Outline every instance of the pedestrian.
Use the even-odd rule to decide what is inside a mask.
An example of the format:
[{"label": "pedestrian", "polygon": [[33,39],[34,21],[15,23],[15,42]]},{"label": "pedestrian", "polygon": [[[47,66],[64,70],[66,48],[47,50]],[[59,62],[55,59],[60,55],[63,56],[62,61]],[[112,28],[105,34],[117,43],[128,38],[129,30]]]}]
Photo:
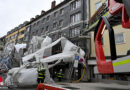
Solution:
[{"label": "pedestrian", "polygon": [[39,66],[37,72],[38,70],[38,75],[37,82],[40,83],[44,83],[45,75],[45,70],[44,65],[41,65]]},{"label": "pedestrian", "polygon": [[57,72],[57,77],[59,82],[60,81],[61,82],[63,78],[63,74],[64,75],[62,70],[61,68],[58,74]]}]

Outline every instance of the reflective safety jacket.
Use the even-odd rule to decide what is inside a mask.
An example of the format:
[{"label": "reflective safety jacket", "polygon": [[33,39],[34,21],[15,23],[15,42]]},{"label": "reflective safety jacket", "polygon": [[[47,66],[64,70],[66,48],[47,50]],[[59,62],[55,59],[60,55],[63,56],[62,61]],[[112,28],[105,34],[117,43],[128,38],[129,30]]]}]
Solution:
[{"label": "reflective safety jacket", "polygon": [[45,70],[41,65],[38,69],[38,78],[44,79],[45,77]]},{"label": "reflective safety jacket", "polygon": [[61,73],[57,73],[57,77],[59,78],[63,78],[63,75],[65,75]]}]

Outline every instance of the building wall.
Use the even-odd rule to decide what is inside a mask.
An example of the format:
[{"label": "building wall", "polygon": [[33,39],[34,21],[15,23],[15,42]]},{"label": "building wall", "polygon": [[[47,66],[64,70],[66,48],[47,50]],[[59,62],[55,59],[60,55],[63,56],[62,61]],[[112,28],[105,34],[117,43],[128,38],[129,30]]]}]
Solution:
[{"label": "building wall", "polygon": [[96,4],[101,3],[99,2],[103,3],[107,1],[108,0],[90,0],[90,16],[94,16],[93,15],[95,12],[97,8],[96,9]]},{"label": "building wall", "polygon": [[19,29],[18,28],[14,30],[10,31],[11,32],[7,34],[6,39],[6,43],[13,43],[11,42],[15,43],[18,42],[19,43],[24,41],[22,40],[24,37],[24,33],[26,29],[25,25],[24,27],[23,27]]},{"label": "building wall", "polygon": [[[71,39],[71,41],[77,44],[78,44],[78,41],[81,41],[77,36],[80,34],[85,26],[86,22],[87,23],[86,19],[87,21],[87,0],[65,0],[61,5],[57,6],[54,8],[48,13],[48,11],[44,14],[39,17],[41,18],[36,19],[27,26],[28,27],[30,31],[27,31],[29,32],[25,35],[28,39],[30,35],[30,39],[34,36],[35,36],[39,35],[37,36],[43,35],[41,36],[49,35],[53,40],[53,41],[57,39],[62,36],[67,37],[65,38]],[[74,23],[71,23],[71,19],[70,19],[72,16],[73,15],[77,13],[80,13],[80,20]],[[71,6],[73,2],[75,2],[76,1],[80,1],[80,6],[77,8],[73,10],[71,10]],[[80,30],[80,33],[78,33],[78,35],[72,36],[71,36],[74,31],[73,31],[76,27],[76,31]],[[63,20],[63,25],[61,26],[59,26],[60,19],[61,20]],[[54,27],[54,23],[57,22],[57,25],[55,29]],[[60,14],[60,10],[63,9],[63,14]],[[46,20],[49,15],[50,19],[48,21]],[[46,30],[47,26],[49,26],[49,31]],[[55,12],[57,12],[57,16],[55,18]],[[82,42],[79,44],[83,46],[82,44],[85,44]],[[45,20],[44,24],[43,21],[43,20]]]},{"label": "building wall", "polygon": [[[76,9],[71,11],[70,8],[70,4],[75,0],[71,0],[69,1],[65,4],[61,6],[56,9],[55,9],[51,12],[37,20],[32,23],[31,24],[31,33],[32,37],[34,35],[39,35],[43,34],[44,35],[46,31],[47,26],[49,26],[49,33],[51,33],[55,31],[58,31],[54,34],[49,34],[55,36],[56,40],[58,37],[57,32],[59,32],[63,35],[61,36],[69,37],[70,29],[71,28],[79,27],[80,30],[82,30],[82,26],[83,22],[82,24],[83,16],[82,18],[84,11],[83,13],[83,9],[82,5],[83,7],[82,3],[83,5],[83,0],[81,0],[81,4],[79,8]],[[78,13],[79,11],[81,14],[81,21],[77,22],[73,24],[70,23],[70,19],[71,15],[76,14],[74,13]],[[59,25],[56,26],[58,27],[54,28],[53,29],[53,25],[55,22],[59,23],[60,20],[63,20],[63,26],[61,27],[59,27]],[[50,17],[49,21],[44,21],[46,22],[42,23],[42,20],[47,18],[49,15]],[[62,12],[64,12],[61,16],[60,12],[60,8],[61,9],[65,10]],[[54,13],[57,12],[57,17],[54,17]],[[85,14],[84,16],[86,16]]]},{"label": "building wall", "polygon": [[[88,17],[89,17],[88,10],[89,5],[88,2],[90,0],[65,0],[53,8],[49,10],[44,13],[41,13],[41,15],[36,15],[35,18],[26,24],[22,25],[22,26],[20,25],[16,28],[12,29],[14,30],[9,31],[6,37],[6,43],[8,43],[12,42],[16,43],[17,40],[17,43],[24,41],[29,42],[33,36],[44,36],[49,35],[53,40],[53,41],[57,39],[62,36],[63,36],[69,39],[74,43],[81,46],[84,49],[88,47],[86,38],[78,38],[78,37],[81,33],[83,29],[87,23]],[[80,13],[80,20],[74,23],[71,23],[71,17],[77,13]],[[72,4],[77,1],[80,1],[80,3],[78,7],[72,10],[71,9]],[[63,20],[63,24],[61,27],[59,24],[61,20]],[[57,22],[57,25],[54,29],[54,23]],[[63,14],[60,13],[61,9],[63,9]],[[55,12],[57,12],[57,16],[55,18]],[[50,18],[47,22],[47,18],[49,16]],[[48,32],[47,29],[47,25],[48,27]],[[19,33],[23,32],[22,33],[22,34]],[[82,43],[85,42],[87,43]],[[75,36],[74,34],[75,32]]]},{"label": "building wall", "polygon": [[[118,56],[122,55],[126,55],[128,50],[130,50],[130,44],[129,40],[130,42],[129,34],[130,36],[130,31],[127,29],[121,27],[123,26],[119,25],[117,25],[113,27],[115,34],[116,41],[118,38],[118,40],[122,39],[118,37],[117,39],[116,35],[118,34],[122,34],[123,33],[124,38],[124,42],[120,43],[116,43],[116,47],[117,53]],[[103,47],[105,55],[106,56],[110,56],[110,47],[109,49],[110,45],[109,47],[109,41],[108,32],[106,29],[103,36]],[[91,16],[96,12],[96,8],[95,4],[99,2],[104,2],[107,0],[90,0],[90,6]],[[94,32],[91,32],[91,47],[92,45],[91,52],[91,57],[95,57],[95,52],[94,37]]]}]

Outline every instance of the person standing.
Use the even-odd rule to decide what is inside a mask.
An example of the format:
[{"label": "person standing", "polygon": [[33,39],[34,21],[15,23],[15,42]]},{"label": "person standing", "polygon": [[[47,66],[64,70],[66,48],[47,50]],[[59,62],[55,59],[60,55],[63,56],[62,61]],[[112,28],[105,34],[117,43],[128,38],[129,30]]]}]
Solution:
[{"label": "person standing", "polygon": [[37,71],[38,71],[38,75],[37,82],[40,83],[44,83],[45,75],[45,69],[43,65],[40,65]]},{"label": "person standing", "polygon": [[63,72],[61,68],[58,74],[57,72],[57,77],[59,81],[62,81],[63,77]]}]

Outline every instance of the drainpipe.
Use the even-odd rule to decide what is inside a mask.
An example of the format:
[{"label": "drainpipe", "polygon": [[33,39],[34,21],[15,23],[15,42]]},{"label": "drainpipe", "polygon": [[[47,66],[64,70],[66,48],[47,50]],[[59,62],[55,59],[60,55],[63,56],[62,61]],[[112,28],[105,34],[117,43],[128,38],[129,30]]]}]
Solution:
[{"label": "drainpipe", "polygon": [[[91,12],[90,11],[90,0],[88,0],[86,1],[87,5],[87,25],[90,23],[88,23],[90,16]],[[90,36],[90,40],[89,38],[90,42],[89,41],[90,45],[90,50],[89,54],[91,55],[91,47],[92,49],[91,44],[91,33]]]},{"label": "drainpipe", "polygon": [[87,0],[86,4],[87,2],[87,23],[88,25],[88,21],[90,17],[90,0]]},{"label": "drainpipe", "polygon": [[27,43],[27,47],[29,47],[29,43],[31,38],[31,23],[29,26],[28,38]]},{"label": "drainpipe", "polygon": [[84,0],[83,0],[82,4],[83,8],[82,6],[83,10],[82,8],[83,12],[83,16],[82,14],[83,20],[83,30],[85,27],[84,23],[85,19],[85,14],[84,16],[85,12],[84,14],[85,10],[85,4],[84,6],[85,2]]},{"label": "drainpipe", "polygon": [[18,40],[19,32],[19,28],[18,31],[16,38],[15,44],[17,44]]}]

